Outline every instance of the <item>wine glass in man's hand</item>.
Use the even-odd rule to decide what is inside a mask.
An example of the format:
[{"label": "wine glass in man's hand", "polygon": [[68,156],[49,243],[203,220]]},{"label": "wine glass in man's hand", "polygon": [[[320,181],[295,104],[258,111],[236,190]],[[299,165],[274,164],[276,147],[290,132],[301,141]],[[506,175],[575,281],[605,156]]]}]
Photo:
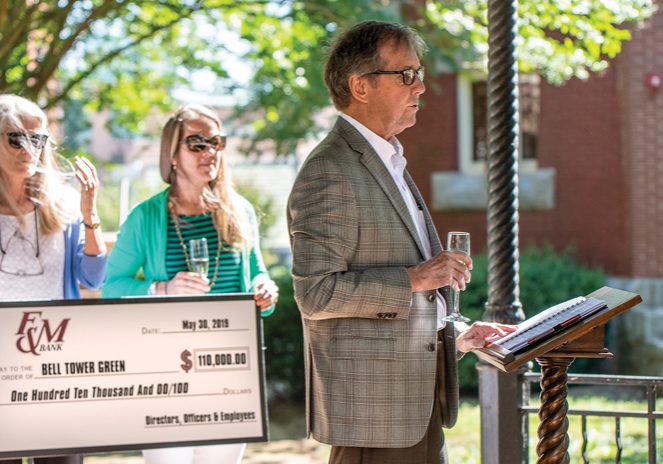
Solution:
[{"label": "wine glass in man's hand", "polygon": [[[466,232],[449,232],[447,238],[447,251],[454,251],[466,253],[469,257],[470,253],[470,234]],[[460,291],[457,291],[451,288],[453,307],[451,311],[444,319],[445,321],[456,322],[463,322],[467,323],[471,320],[460,314],[459,305],[459,301]]]}]

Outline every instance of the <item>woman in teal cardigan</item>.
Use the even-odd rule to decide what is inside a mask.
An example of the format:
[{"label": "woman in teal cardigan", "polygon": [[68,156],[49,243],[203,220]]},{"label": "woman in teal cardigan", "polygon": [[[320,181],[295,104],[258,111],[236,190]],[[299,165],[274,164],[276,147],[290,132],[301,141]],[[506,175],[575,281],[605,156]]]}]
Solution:
[{"label": "woman in teal cardigan", "polygon": [[[168,286],[169,275],[166,266],[166,251],[168,242],[169,220],[167,209],[167,200],[171,189],[170,187],[136,206],[123,224],[108,264],[107,279],[102,290],[103,297],[115,297],[145,295],[150,294],[150,287],[159,288],[155,283],[165,282],[158,294],[177,294],[174,285]],[[259,248],[255,246],[243,247],[239,250],[239,263],[240,275],[238,292],[252,291],[256,284],[269,278],[266,271]],[[252,233],[257,237],[258,232],[254,210],[247,200],[237,194],[236,201],[241,204],[252,228]],[[273,312],[273,304],[262,310],[263,317]],[[137,278],[136,274],[139,269],[143,269],[144,279]]]},{"label": "woman in teal cardigan", "polygon": [[[278,297],[278,289],[268,275],[261,256],[256,216],[250,203],[234,191],[223,155],[226,141],[220,119],[210,108],[200,105],[187,105],[175,113],[167,122],[162,132],[160,162],[161,176],[171,186],[135,207],[122,226],[108,262],[106,281],[101,291],[104,297],[151,295],[188,295],[209,293],[252,292],[263,316],[271,314]],[[172,449],[143,451],[146,464],[235,463],[241,460],[244,444]],[[209,246],[209,271],[207,276],[194,272],[189,249],[189,240],[205,238]]]}]

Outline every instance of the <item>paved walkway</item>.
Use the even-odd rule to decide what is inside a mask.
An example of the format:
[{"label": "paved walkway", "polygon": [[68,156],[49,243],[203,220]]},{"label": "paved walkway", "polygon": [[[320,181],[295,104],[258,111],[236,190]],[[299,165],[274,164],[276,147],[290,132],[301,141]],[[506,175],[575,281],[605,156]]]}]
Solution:
[{"label": "paved walkway", "polygon": [[269,443],[263,443],[249,444],[243,460],[242,464],[327,464],[330,446],[324,445],[310,439],[303,439],[301,440],[282,440]]},{"label": "paved walkway", "polygon": [[[302,439],[300,440],[279,440],[268,443],[252,443],[248,445],[242,464],[326,464],[330,446],[320,444],[312,439]],[[139,452],[128,452],[126,453],[111,453],[99,455],[90,455],[85,457],[84,464],[143,464],[143,459]]]}]

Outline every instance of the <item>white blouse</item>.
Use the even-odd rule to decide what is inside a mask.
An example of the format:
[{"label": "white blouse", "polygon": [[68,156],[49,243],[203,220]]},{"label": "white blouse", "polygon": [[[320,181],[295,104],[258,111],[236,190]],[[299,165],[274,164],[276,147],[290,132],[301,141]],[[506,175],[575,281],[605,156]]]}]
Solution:
[{"label": "white blouse", "polygon": [[38,221],[35,210],[25,215],[25,229],[21,229],[17,218],[12,215],[0,215],[0,300],[4,301],[13,300],[27,300],[60,299],[64,298],[64,276],[65,242],[63,233],[57,233],[45,235],[38,231]]}]

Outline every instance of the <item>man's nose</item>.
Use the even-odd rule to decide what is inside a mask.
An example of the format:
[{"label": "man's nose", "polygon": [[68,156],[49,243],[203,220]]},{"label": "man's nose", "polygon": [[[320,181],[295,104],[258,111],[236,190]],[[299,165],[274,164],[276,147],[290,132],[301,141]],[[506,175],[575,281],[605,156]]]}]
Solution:
[{"label": "man's nose", "polygon": [[423,81],[418,77],[416,77],[415,80],[412,85],[415,94],[418,95],[422,94],[426,91],[426,87]]}]

